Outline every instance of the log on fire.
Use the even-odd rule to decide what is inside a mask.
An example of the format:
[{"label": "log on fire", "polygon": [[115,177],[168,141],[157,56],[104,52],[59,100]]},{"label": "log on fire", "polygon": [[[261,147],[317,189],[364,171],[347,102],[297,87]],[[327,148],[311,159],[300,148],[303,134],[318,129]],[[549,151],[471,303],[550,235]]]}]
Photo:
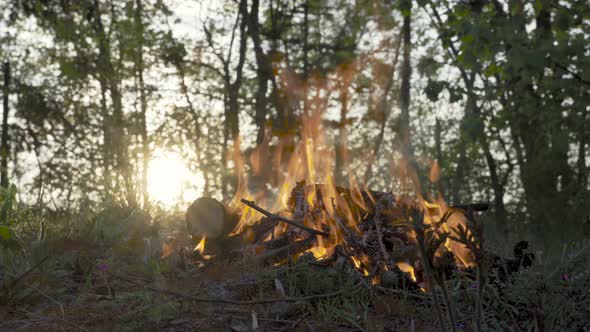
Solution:
[{"label": "log on fire", "polygon": [[239,219],[239,215],[231,211],[224,205],[215,199],[208,197],[201,197],[194,201],[189,207],[186,212],[185,219],[187,227],[188,233],[194,237],[200,238],[205,237],[210,240],[215,239],[220,239],[228,236],[238,223]]}]

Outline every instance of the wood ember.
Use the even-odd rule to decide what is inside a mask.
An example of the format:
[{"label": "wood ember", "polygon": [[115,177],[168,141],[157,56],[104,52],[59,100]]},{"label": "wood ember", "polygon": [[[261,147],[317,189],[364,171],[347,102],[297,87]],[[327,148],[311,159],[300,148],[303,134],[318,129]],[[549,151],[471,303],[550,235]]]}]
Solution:
[{"label": "wood ember", "polygon": [[292,191],[288,203],[293,213],[294,219],[300,222],[303,220],[308,210],[308,204],[306,199],[305,190],[305,180],[297,183],[294,189]]},{"label": "wood ember", "polygon": [[384,271],[380,277],[381,285],[386,288],[404,289],[415,292],[420,290],[420,286],[414,281],[405,273],[395,266],[392,270]]}]

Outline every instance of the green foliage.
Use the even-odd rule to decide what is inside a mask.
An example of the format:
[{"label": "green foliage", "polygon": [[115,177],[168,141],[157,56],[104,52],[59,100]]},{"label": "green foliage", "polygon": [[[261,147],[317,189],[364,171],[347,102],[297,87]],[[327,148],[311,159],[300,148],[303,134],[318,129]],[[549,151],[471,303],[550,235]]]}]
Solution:
[{"label": "green foliage", "polygon": [[13,233],[12,229],[7,226],[0,225],[0,238],[1,236],[4,240],[8,240],[12,237],[12,233]]},{"label": "green foliage", "polygon": [[438,100],[439,96],[439,95],[445,87],[445,82],[438,81],[428,80],[428,82],[424,92],[428,98],[429,99],[434,102]]},{"label": "green foliage", "polygon": [[16,186],[13,184],[6,188],[0,188],[0,247],[15,249],[19,248],[21,244],[21,240],[15,230],[19,223],[18,214],[18,204],[16,196],[17,192]]}]

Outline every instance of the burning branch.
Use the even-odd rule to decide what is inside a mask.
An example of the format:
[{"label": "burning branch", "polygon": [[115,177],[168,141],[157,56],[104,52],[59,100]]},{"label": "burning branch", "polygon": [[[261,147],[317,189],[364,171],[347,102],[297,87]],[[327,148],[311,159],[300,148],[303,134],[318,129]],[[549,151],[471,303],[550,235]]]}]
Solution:
[{"label": "burning branch", "polygon": [[328,232],[321,231],[311,228],[292,220],[270,212],[262,208],[255,204],[255,202],[244,199],[241,199],[241,202],[263,214],[272,219],[278,220],[286,223],[294,227],[302,229],[312,234],[317,235],[321,235],[327,237],[330,235]]},{"label": "burning branch", "polygon": [[313,247],[315,243],[316,237],[312,235],[302,240],[294,242],[282,247],[275,249],[268,250],[262,254],[258,255],[254,258],[254,264],[266,264],[278,261],[288,258],[290,254],[302,252]]}]

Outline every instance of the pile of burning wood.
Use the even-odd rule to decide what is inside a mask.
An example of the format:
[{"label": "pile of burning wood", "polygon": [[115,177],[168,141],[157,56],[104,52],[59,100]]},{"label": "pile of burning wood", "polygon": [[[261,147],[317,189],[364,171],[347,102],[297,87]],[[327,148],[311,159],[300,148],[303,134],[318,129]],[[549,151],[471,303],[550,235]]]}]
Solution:
[{"label": "pile of burning wood", "polygon": [[520,241],[515,247],[514,258],[504,258],[486,251],[483,245],[483,227],[477,219],[477,213],[488,209],[487,203],[447,206],[442,202],[435,204],[403,197],[396,197],[391,193],[340,187],[324,184],[307,185],[303,180],[295,185],[283,209],[278,212],[271,212],[253,201],[241,198],[240,205],[228,207],[211,198],[199,198],[187,210],[186,219],[189,232],[200,239],[192,257],[204,268],[215,262],[242,260],[255,264],[279,265],[303,257],[313,259],[315,263],[327,266],[345,261],[351,263],[357,272],[373,284],[389,288],[402,288],[414,291],[428,290],[433,284],[460,274],[472,279],[484,278],[473,271],[486,265],[490,280],[505,280],[508,275],[532,264],[534,256],[527,252],[528,243]]}]

